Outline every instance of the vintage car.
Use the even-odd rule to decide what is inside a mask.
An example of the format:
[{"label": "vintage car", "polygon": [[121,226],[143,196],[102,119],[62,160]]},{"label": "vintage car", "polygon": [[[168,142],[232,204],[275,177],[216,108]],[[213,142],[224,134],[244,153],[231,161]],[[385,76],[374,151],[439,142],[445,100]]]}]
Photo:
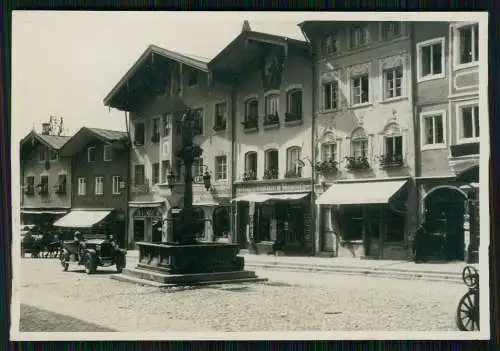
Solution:
[{"label": "vintage car", "polygon": [[126,265],[126,250],[120,249],[113,238],[107,235],[103,236],[93,235],[80,241],[70,240],[72,241],[63,241],[59,258],[64,271],[67,271],[70,263],[74,263],[85,266],[85,273],[90,274],[96,273],[97,267],[109,267],[115,265],[119,274]]}]

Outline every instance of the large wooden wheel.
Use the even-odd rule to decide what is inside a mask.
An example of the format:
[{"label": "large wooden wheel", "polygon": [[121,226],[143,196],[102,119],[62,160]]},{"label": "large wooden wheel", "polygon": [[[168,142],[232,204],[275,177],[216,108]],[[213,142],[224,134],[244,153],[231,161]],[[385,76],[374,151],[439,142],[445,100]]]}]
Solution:
[{"label": "large wooden wheel", "polygon": [[458,305],[456,317],[456,323],[459,330],[464,331],[474,331],[479,330],[479,294],[478,290],[469,290],[461,299]]},{"label": "large wooden wheel", "polygon": [[465,284],[469,287],[477,287],[479,283],[478,278],[478,273],[476,269],[472,266],[466,266],[463,270],[462,274],[462,278]]}]

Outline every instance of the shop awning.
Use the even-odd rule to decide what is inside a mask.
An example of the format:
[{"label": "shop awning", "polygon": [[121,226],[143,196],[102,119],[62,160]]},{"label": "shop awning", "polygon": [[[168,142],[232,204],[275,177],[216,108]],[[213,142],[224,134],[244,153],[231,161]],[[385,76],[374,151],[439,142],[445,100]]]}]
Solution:
[{"label": "shop awning", "polygon": [[68,210],[52,210],[46,209],[48,210],[42,209],[21,209],[21,213],[26,214],[64,214],[68,212]]},{"label": "shop awning", "polygon": [[260,194],[254,193],[256,194],[250,194],[235,198],[231,201],[243,201],[260,203],[272,200],[297,200],[306,197],[309,193],[301,193],[279,194]]},{"label": "shop awning", "polygon": [[396,193],[406,184],[407,180],[399,180],[397,181],[382,181],[362,182],[340,183],[334,184],[327,190],[316,200],[316,204],[321,205],[326,205],[371,204],[387,204]]},{"label": "shop awning", "polygon": [[58,220],[54,222],[53,226],[61,227],[80,228],[87,228],[91,227],[102,220],[112,212],[108,210],[73,210],[66,215]]}]

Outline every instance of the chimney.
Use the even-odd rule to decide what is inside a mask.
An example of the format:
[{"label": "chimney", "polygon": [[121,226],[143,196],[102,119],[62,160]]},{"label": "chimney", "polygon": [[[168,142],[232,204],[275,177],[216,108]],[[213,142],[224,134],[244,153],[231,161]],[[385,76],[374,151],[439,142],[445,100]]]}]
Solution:
[{"label": "chimney", "polygon": [[251,28],[248,20],[244,20],[242,27],[242,32],[249,31],[251,31]]},{"label": "chimney", "polygon": [[49,135],[50,131],[50,123],[42,123],[42,133],[40,134],[45,135]]}]

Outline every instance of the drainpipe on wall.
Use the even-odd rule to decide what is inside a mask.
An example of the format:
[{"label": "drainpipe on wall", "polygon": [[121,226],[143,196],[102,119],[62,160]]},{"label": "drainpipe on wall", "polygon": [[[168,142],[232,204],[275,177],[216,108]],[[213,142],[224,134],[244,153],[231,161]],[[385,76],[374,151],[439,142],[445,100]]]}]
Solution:
[{"label": "drainpipe on wall", "polygon": [[129,115],[127,111],[124,111],[126,129],[128,140],[128,145],[127,143],[128,151],[127,174],[126,200],[125,219],[125,247],[128,248],[129,242],[129,229],[130,231],[129,224],[129,208],[128,204],[130,197],[131,185],[130,187],[131,182],[130,178],[131,170],[131,157],[132,141],[130,133],[129,122]]}]

